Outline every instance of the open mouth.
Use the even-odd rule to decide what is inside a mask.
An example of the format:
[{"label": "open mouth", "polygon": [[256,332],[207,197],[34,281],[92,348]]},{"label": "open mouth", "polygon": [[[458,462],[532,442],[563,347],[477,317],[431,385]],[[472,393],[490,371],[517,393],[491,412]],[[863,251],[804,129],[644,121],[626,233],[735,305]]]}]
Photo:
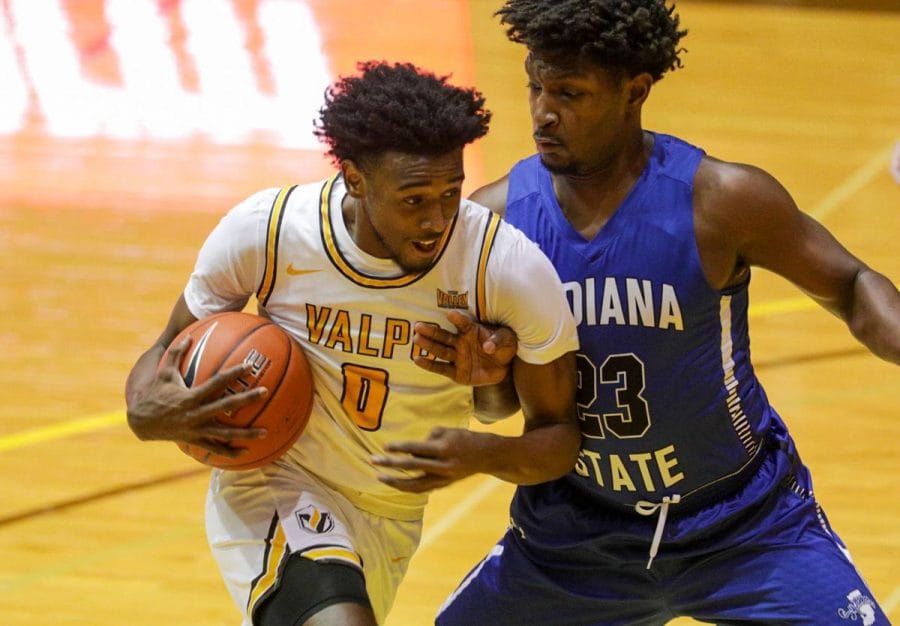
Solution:
[{"label": "open mouth", "polygon": [[432,254],[436,249],[439,239],[433,239],[431,240],[420,240],[411,242],[413,246],[420,254]]}]

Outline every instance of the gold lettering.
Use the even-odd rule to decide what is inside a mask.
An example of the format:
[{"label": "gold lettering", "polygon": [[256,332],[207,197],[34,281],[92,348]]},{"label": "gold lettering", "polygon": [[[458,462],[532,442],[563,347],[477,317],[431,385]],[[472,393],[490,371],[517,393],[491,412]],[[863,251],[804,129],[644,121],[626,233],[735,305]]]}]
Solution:
[{"label": "gold lettering", "polygon": [[393,358],[393,354],[396,346],[409,344],[410,338],[410,321],[393,318],[388,318],[386,321],[384,343],[382,351],[382,356],[389,359]]},{"label": "gold lettering", "polygon": [[323,307],[320,309],[314,305],[306,303],[307,317],[307,324],[309,339],[311,343],[316,344],[321,341],[323,331],[331,312],[330,307]]},{"label": "gold lettering", "polygon": [[591,461],[593,468],[596,481],[599,486],[604,486],[604,482],[600,468],[600,462],[601,456],[600,454],[590,450],[583,449],[582,451],[583,455],[588,457]]},{"label": "gold lettering", "polygon": [[664,329],[668,328],[671,324],[675,329],[680,331],[684,329],[684,325],[676,293],[672,285],[663,284],[662,289],[660,318],[659,319],[659,328]]},{"label": "gold lettering", "polygon": [[623,487],[633,492],[637,490],[621,459],[618,455],[613,454],[609,456],[612,484],[612,489],[616,491],[621,491]]},{"label": "gold lettering", "polygon": [[372,319],[371,315],[365,314],[361,314],[361,324],[358,341],[358,353],[367,356],[377,357],[378,353],[377,349],[371,347],[369,344],[371,332],[371,325]]},{"label": "gold lettering", "polygon": [[324,346],[334,349],[338,343],[342,344],[341,349],[345,352],[352,352],[353,350],[349,312],[345,310],[339,310],[336,315],[327,340]]},{"label": "gold lettering", "polygon": [[652,458],[651,453],[642,453],[638,454],[632,454],[628,457],[633,461],[638,464],[644,484],[644,488],[648,491],[655,491],[655,487],[649,470],[648,463]]},{"label": "gold lettering", "polygon": [[[662,479],[665,486],[669,487],[681,481],[684,477],[683,473],[679,471],[674,475],[670,470],[678,464],[678,460],[674,456],[675,449],[673,444],[667,447],[655,451],[655,455]],[[670,456],[673,458],[666,458]]]}]

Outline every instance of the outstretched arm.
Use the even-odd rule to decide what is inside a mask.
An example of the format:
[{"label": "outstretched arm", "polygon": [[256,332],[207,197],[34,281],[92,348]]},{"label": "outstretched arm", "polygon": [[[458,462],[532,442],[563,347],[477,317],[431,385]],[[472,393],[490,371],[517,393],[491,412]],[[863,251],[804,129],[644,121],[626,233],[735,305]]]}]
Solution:
[{"label": "outstretched arm", "polygon": [[771,176],[757,168],[707,159],[701,167],[695,187],[695,203],[698,209],[697,229],[698,241],[706,270],[716,287],[728,286],[725,278],[732,276],[734,268],[761,266],[791,281],[821,305],[844,321],[853,335],[874,354],[890,362],[900,363],[900,293],[888,278],[869,267],[845,248],[823,225],[799,210],[787,191]]}]

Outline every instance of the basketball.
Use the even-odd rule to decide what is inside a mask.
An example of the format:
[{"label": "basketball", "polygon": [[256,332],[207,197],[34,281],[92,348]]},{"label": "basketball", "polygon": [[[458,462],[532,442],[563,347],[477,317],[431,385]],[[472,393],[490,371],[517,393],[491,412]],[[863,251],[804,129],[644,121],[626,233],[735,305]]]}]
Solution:
[{"label": "basketball", "polygon": [[232,383],[223,393],[238,393],[262,386],[268,390],[267,395],[234,411],[216,415],[216,421],[229,426],[265,428],[268,434],[262,439],[233,440],[232,444],[247,451],[235,458],[219,455],[185,442],[177,442],[182,451],[204,464],[224,469],[243,470],[260,467],[278,458],[294,444],[307,424],[313,404],[313,382],[310,366],[299,344],[282,328],[270,320],[260,316],[241,312],[223,312],[198,320],[186,328],[175,338],[170,347],[177,345],[188,335],[193,340],[181,363],[180,370],[188,387],[202,383],[218,372],[242,363],[248,363],[252,366],[243,376]]}]

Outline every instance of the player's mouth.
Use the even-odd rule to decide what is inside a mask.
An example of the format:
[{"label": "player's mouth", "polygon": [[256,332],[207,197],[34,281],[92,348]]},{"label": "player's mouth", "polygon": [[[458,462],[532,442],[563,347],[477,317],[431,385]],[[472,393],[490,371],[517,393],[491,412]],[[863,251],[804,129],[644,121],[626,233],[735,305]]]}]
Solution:
[{"label": "player's mouth", "polygon": [[411,242],[416,251],[423,255],[433,255],[439,242],[439,237],[434,239],[422,240],[415,240]]},{"label": "player's mouth", "polygon": [[534,139],[537,150],[542,153],[544,152],[553,151],[561,147],[562,143],[555,139],[540,135],[535,134]]}]

